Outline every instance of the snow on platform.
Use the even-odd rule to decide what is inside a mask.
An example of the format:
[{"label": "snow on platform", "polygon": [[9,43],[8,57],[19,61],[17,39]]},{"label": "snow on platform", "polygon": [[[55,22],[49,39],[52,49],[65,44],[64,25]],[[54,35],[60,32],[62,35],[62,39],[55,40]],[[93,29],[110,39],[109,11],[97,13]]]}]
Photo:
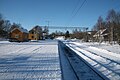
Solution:
[{"label": "snow on platform", "polygon": [[23,79],[30,80],[61,80],[61,74],[60,63],[59,58],[57,41],[42,41],[38,42],[33,42],[17,43],[1,42],[0,45],[0,80],[25,80]]}]

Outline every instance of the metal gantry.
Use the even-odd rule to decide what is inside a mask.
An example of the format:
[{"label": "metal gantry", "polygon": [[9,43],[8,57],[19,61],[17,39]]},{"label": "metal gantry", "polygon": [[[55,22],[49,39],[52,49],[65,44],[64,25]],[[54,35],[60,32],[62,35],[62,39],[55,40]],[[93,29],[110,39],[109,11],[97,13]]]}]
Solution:
[{"label": "metal gantry", "polygon": [[86,31],[88,28],[89,27],[85,27],[73,26],[68,27],[60,26],[41,26],[42,28],[47,27],[49,28],[47,29],[57,29],[55,30],[60,29],[58,30],[62,29],[63,31],[63,29],[67,30],[71,30],[76,29],[83,30],[85,33]]}]

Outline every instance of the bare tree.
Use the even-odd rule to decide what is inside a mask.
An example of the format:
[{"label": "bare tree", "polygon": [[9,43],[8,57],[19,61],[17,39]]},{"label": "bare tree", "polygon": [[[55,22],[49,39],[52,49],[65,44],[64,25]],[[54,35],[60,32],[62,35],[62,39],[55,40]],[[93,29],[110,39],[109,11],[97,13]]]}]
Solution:
[{"label": "bare tree", "polygon": [[101,34],[100,35],[101,29],[102,31],[105,27],[105,22],[104,22],[102,17],[100,15],[95,26],[94,25],[94,29],[98,32],[97,39],[97,41],[100,42],[102,41]]},{"label": "bare tree", "polygon": [[[112,9],[112,10],[109,11],[105,21],[103,19],[101,16],[99,17],[97,23],[93,26],[92,30],[94,31],[98,31],[104,29],[104,28],[108,30],[109,31],[108,35],[108,39],[110,44],[113,44],[113,40],[115,44],[116,40],[120,45],[120,12],[116,12],[116,11]],[[100,33],[99,34],[100,36]]]},{"label": "bare tree", "polygon": [[120,12],[117,13],[116,25],[116,29],[115,30],[116,34],[115,34],[117,37],[117,41],[120,46]]},{"label": "bare tree", "polygon": [[109,36],[110,40],[110,44],[113,44],[113,41],[115,41],[115,37],[114,39],[115,35],[115,31],[114,33],[116,23],[117,15],[116,17],[116,13],[113,9],[109,11],[108,14],[107,18],[106,19],[108,23],[109,26],[108,27],[110,31],[109,30],[110,34],[110,38]]},{"label": "bare tree", "polygon": [[1,13],[0,15],[0,37],[4,38],[8,38],[8,35],[10,28],[11,25],[9,20],[7,20],[3,19],[3,17]]}]

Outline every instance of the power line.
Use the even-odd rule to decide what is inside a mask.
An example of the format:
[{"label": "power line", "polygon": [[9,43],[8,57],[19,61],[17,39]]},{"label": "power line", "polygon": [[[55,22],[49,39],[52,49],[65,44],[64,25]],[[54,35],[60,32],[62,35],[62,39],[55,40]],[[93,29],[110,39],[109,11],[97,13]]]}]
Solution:
[{"label": "power line", "polygon": [[73,18],[76,16],[79,11],[83,6],[85,4],[86,0],[84,0],[76,12],[72,17]]},{"label": "power line", "polygon": [[72,12],[72,16],[73,14],[77,8],[80,2],[80,0],[78,0],[78,1]]},{"label": "power line", "polygon": [[[86,0],[83,1],[82,4],[79,7],[74,15],[72,15],[71,19],[69,20],[69,23],[70,23],[72,20],[76,16],[80,9],[82,8],[86,1]],[[76,10],[77,6],[74,8],[74,10],[72,11],[72,14],[74,13],[75,10]],[[80,0],[79,1],[80,2]],[[78,4],[77,4],[78,5]],[[68,25],[69,25],[69,24]]]}]

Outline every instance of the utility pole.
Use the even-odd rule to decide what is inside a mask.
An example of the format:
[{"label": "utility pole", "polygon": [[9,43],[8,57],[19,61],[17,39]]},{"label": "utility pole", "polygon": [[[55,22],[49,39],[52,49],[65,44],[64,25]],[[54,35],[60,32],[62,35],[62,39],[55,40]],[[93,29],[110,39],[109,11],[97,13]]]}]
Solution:
[{"label": "utility pole", "polygon": [[49,25],[50,21],[46,21],[47,23],[47,25],[46,30],[47,30],[46,34],[48,35],[49,30],[47,29],[49,29]]},{"label": "utility pole", "polygon": [[[47,30],[48,28],[49,29],[49,25],[50,21],[46,21],[48,25]],[[48,34],[48,33],[47,32],[47,34]],[[48,31],[49,31],[49,30],[48,30]]]}]

